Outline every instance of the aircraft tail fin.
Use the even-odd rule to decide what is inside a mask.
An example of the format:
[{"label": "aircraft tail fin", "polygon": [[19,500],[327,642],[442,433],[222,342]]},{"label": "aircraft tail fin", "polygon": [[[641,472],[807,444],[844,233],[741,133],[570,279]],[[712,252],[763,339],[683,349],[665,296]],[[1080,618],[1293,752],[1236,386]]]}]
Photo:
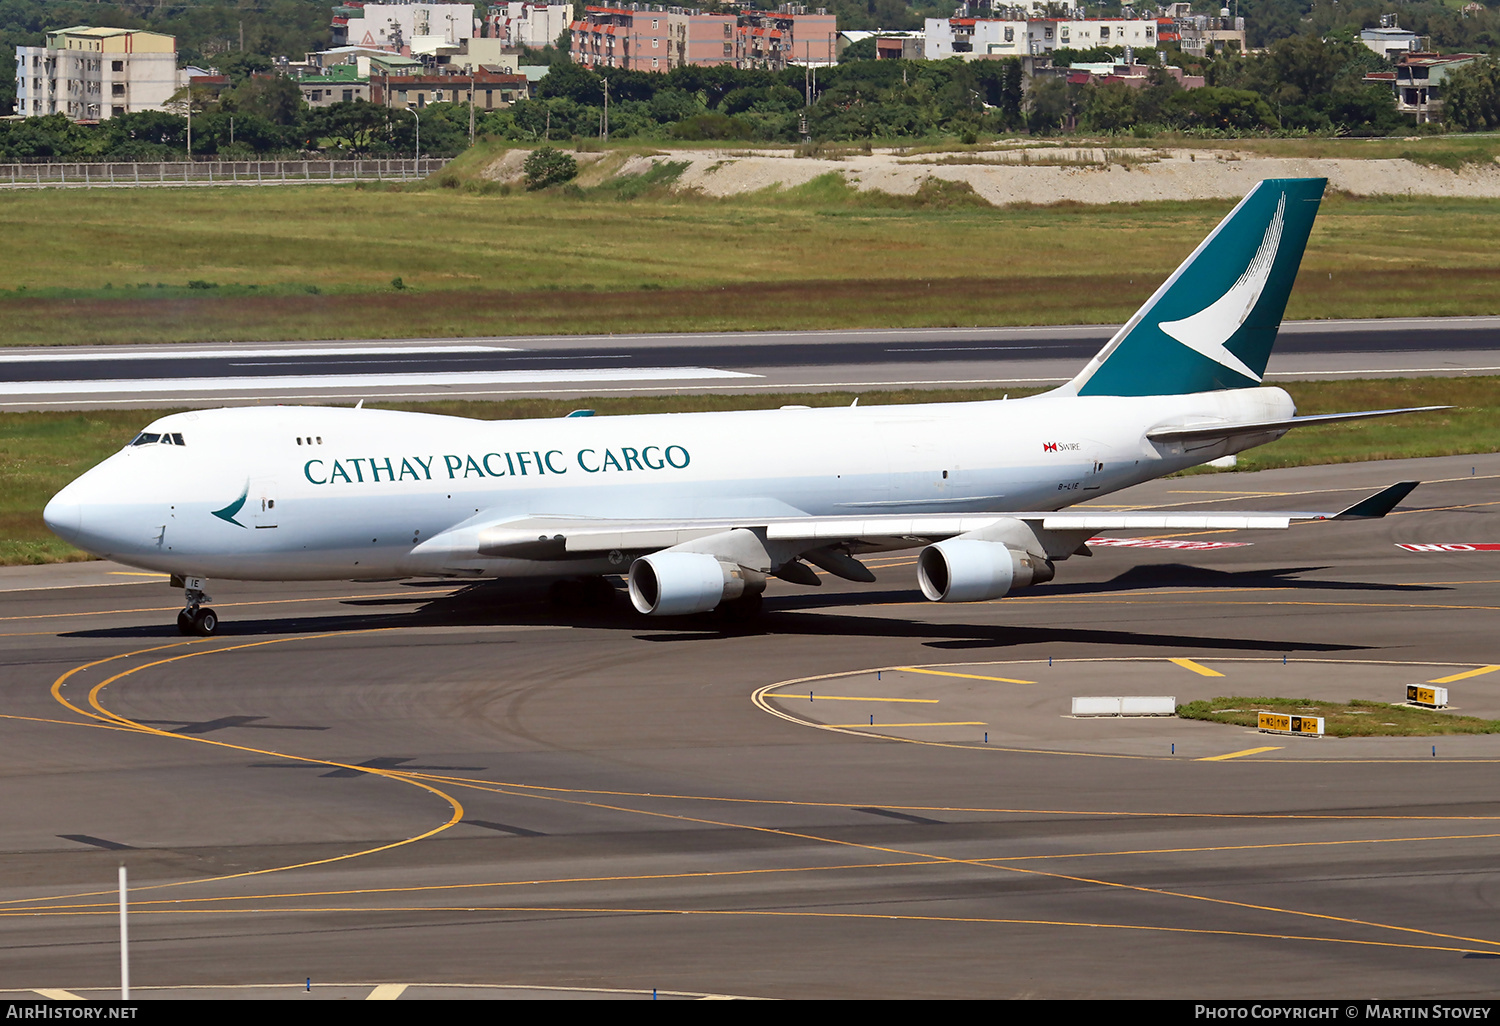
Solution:
[{"label": "aircraft tail fin", "polygon": [[1124,396],[1175,395],[1260,385],[1326,184],[1326,179],[1268,179],[1259,183],[1176,270],[1074,379],[1057,390],[1062,394]]}]

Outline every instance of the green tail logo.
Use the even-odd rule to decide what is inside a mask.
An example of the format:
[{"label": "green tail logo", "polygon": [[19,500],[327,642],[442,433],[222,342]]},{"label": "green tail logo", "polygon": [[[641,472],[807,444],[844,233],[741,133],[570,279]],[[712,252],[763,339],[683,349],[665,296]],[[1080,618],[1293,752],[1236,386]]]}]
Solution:
[{"label": "green tail logo", "polygon": [[247,500],[248,494],[248,481],[244,490],[239,498],[220,510],[212,511],[212,515],[242,528],[246,527],[235,518]]},{"label": "green tail logo", "polygon": [[1263,180],[1234,209],[1074,380],[1060,389],[1063,394],[1133,396],[1182,394],[1255,386],[1261,382],[1326,184],[1326,179]]}]

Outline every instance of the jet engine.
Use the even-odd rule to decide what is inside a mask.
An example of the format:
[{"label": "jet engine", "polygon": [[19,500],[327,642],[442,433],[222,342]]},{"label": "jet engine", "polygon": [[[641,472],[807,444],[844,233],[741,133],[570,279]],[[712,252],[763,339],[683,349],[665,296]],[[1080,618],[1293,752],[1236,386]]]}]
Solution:
[{"label": "jet engine", "polygon": [[1054,575],[1054,566],[1050,559],[997,542],[959,538],[954,538],[927,546],[919,553],[918,574],[921,589],[927,600],[948,602],[975,601],[999,598],[1011,591],[1051,580]]},{"label": "jet engine", "polygon": [[734,563],[725,562],[706,552],[662,551],[636,559],[631,566],[628,579],[629,595],[634,606],[640,613],[663,616],[683,615],[707,611],[747,594],[757,594],[765,588],[765,575]]}]

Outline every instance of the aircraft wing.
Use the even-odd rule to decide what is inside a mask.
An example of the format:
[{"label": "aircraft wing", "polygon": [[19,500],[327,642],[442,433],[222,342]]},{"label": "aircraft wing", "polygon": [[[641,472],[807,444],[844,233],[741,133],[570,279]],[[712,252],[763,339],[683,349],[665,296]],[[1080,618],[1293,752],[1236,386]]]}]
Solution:
[{"label": "aircraft wing", "polygon": [[427,540],[420,548],[466,551],[481,557],[504,557],[547,561],[594,556],[607,552],[638,553],[654,552],[727,531],[749,528],[767,541],[811,550],[836,545],[890,548],[929,543],[985,530],[1002,521],[1021,521],[1040,531],[1057,533],[1138,530],[1285,529],[1295,522],[1381,518],[1417,486],[1415,481],[1395,483],[1342,510],[1331,512],[1282,512],[1236,511],[1192,512],[1078,510],[828,517],[813,516],[756,518],[618,519],[544,515],[473,521]]}]

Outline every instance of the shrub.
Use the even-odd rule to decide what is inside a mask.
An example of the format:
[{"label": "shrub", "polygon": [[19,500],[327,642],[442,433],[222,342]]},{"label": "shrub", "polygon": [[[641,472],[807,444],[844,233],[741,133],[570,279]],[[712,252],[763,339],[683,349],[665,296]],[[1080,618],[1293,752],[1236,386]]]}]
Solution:
[{"label": "shrub", "polygon": [[533,151],[523,162],[522,168],[528,190],[534,191],[570,181],[578,174],[577,161],[570,155],[551,147],[542,147]]}]

